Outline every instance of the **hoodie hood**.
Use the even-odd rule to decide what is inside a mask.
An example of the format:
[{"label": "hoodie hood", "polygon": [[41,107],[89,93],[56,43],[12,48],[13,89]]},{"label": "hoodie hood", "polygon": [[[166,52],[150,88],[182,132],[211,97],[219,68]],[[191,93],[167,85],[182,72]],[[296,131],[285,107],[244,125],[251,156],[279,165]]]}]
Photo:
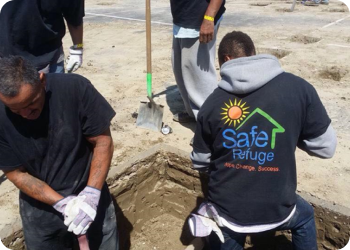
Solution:
[{"label": "hoodie hood", "polygon": [[236,94],[246,94],[252,92],[261,87],[280,74],[284,72],[277,58],[271,55],[260,54],[255,56],[245,57],[230,60],[224,63],[221,68],[221,75],[222,79],[219,83],[219,87],[229,92]]}]

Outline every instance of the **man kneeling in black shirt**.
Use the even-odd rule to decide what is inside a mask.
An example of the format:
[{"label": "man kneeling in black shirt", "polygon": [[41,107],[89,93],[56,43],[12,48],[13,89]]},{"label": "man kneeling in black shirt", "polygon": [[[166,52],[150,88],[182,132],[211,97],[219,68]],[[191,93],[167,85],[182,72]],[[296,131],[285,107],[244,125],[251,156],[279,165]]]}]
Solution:
[{"label": "man kneeling in black shirt", "polygon": [[195,236],[207,236],[213,229],[218,235],[209,235],[211,249],[243,249],[247,234],[275,230],[292,230],[293,249],[298,250],[306,249],[313,250],[317,249],[315,224],[312,206],[296,194],[297,181],[295,151],[297,146],[312,155],[323,158],[329,158],[333,156],[336,146],[336,136],[326,111],[314,87],[304,80],[292,74],[284,72],[276,57],[269,55],[256,55],[254,44],[249,36],[241,32],[233,32],[226,35],[220,43],[218,54],[222,78],[217,89],[209,96],[199,111],[191,157],[195,169],[209,172],[208,201],[202,204],[197,214],[193,214],[189,222]]},{"label": "man kneeling in black shirt", "polygon": [[[27,249],[50,249],[54,250],[73,249],[76,239],[75,235],[87,235],[91,249],[118,249],[115,209],[108,188],[105,182],[114,150],[110,129],[110,122],[116,113],[108,103],[86,78],[73,74],[50,74],[38,73],[36,68],[32,64],[20,57],[0,58],[0,169],[4,171],[6,177],[20,189],[20,210]],[[79,211],[78,214],[72,213],[73,210]]]}]

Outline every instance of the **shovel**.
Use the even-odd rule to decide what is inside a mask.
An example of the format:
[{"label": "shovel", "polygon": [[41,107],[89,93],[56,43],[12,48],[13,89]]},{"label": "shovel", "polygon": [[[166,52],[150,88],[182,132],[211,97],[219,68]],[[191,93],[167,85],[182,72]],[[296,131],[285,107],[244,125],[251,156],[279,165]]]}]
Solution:
[{"label": "shovel", "polygon": [[160,131],[162,126],[163,112],[164,107],[162,105],[158,105],[154,102],[153,98],[152,87],[152,76],[151,53],[151,11],[150,0],[146,0],[146,36],[147,58],[147,97],[149,100],[149,102],[141,102],[138,113],[136,124],[137,126],[155,131]]}]

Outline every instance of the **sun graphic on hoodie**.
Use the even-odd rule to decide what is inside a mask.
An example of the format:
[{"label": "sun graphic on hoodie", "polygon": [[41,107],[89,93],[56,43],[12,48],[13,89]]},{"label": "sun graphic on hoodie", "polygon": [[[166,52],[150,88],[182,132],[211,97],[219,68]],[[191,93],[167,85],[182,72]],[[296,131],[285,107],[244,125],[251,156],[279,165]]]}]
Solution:
[{"label": "sun graphic on hoodie", "polygon": [[229,100],[229,104],[225,103],[225,106],[227,107],[220,108],[226,112],[221,113],[223,116],[222,120],[225,120],[225,124],[229,123],[229,127],[233,122],[234,127],[236,127],[236,125],[241,123],[246,117],[250,112],[249,112],[246,110],[250,107],[245,107],[246,103],[241,104],[242,100],[238,100],[240,101],[238,103],[236,98],[233,104],[231,100]]}]

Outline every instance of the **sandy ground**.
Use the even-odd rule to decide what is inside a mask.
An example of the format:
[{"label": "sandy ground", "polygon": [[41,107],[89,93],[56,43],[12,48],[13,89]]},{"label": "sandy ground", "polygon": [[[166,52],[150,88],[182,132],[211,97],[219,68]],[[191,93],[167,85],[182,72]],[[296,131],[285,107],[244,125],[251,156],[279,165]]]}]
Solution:
[{"label": "sandy ground", "polygon": [[[298,4],[294,12],[287,12],[292,2],[282,1],[251,1],[229,1],[225,17],[219,31],[218,40],[229,31],[240,30],[250,35],[254,40],[259,52],[270,53],[283,57],[279,60],[285,70],[304,78],[315,86],[332,120],[338,136],[338,145],[335,157],[329,160],[314,159],[301,151],[297,150],[298,180],[298,190],[304,190],[318,197],[350,208],[350,198],[349,194],[350,160],[350,111],[349,107],[350,101],[350,17],[347,7],[338,1],[334,0],[328,6],[306,7]],[[152,25],[152,44],[153,78],[155,101],[164,105],[164,123],[172,127],[173,133],[168,135],[137,128],[132,113],[137,112],[141,100],[146,100],[146,74],[145,25],[142,21],[121,19],[120,17],[142,19],[139,13],[143,13],[145,2],[138,0],[86,0],[87,15],[85,19],[84,36],[85,51],[83,67],[76,73],[86,76],[107,99],[115,109],[117,113],[111,124],[115,147],[113,163],[114,168],[143,151],[159,143],[165,143],[190,152],[191,148],[189,144],[196,124],[179,124],[172,121],[172,115],[184,109],[171,69],[171,57],[172,31],[168,0],[158,0],[152,1],[155,20],[163,23]],[[4,236],[18,216],[17,189],[0,175],[0,207],[2,211],[0,215],[0,238]],[[70,36],[64,38],[65,50],[71,45]]]},{"label": "sandy ground", "polygon": [[[174,242],[178,242],[177,249],[185,248],[179,242],[180,235],[179,232],[181,232],[183,225],[183,220],[177,218],[173,216],[167,215],[163,215],[156,218],[152,219],[145,223],[140,233],[136,234],[134,237],[134,241],[131,250],[154,250],[175,249]],[[153,230],[148,230],[151,228]],[[156,234],[153,232],[157,232]]]}]

